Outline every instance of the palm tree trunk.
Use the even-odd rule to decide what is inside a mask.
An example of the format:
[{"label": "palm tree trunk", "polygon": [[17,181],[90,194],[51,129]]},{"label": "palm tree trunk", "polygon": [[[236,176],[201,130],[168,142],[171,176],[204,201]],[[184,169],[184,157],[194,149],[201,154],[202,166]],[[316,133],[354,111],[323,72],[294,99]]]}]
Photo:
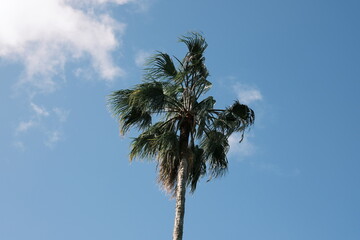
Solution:
[{"label": "palm tree trunk", "polygon": [[180,168],[178,172],[177,186],[176,193],[176,201],[175,214],[175,218],[173,236],[173,240],[182,240],[183,232],[184,215],[185,211],[185,203],[186,187],[187,165],[187,161],[186,159],[182,159],[180,163]]},{"label": "palm tree trunk", "polygon": [[182,240],[184,219],[185,207],[186,184],[188,175],[188,156],[187,152],[189,135],[190,128],[188,123],[184,122],[180,128],[180,137],[179,141],[180,147],[180,161],[177,178],[176,195],[175,219],[174,225],[173,236],[173,240]]}]

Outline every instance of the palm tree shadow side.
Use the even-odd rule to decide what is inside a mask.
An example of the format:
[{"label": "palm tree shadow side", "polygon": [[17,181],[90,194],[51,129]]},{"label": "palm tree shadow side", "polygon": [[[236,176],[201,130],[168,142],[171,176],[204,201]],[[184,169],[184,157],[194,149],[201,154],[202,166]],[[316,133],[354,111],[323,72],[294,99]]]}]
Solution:
[{"label": "palm tree shadow side", "polygon": [[[143,159],[152,159],[157,162],[158,172],[158,181],[166,191],[176,197],[175,220],[173,234],[173,240],[181,240],[183,235],[183,229],[185,206],[185,198],[187,187],[193,194],[200,178],[206,175],[215,178],[225,174],[228,167],[228,161],[226,155],[229,149],[228,139],[232,133],[239,132],[243,136],[246,129],[254,123],[255,117],[254,111],[246,105],[236,101],[231,105],[223,109],[214,108],[216,100],[211,96],[204,98],[204,94],[212,87],[208,79],[209,74],[205,64],[204,52],[208,46],[203,36],[198,33],[190,33],[180,38],[180,42],[184,43],[187,47],[188,51],[182,61],[176,58],[172,59],[167,53],[159,52],[150,58],[145,69],[143,82],[130,89],[118,90],[109,95],[108,102],[109,109],[118,120],[121,133],[124,134],[134,127],[139,129],[141,133],[131,142],[130,161],[136,158]],[[153,124],[153,116],[160,116],[160,120]]]}]

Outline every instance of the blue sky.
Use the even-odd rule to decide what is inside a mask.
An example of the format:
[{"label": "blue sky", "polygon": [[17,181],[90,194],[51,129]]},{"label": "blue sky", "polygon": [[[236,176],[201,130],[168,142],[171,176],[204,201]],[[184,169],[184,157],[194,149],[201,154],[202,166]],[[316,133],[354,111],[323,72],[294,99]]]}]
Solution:
[{"label": "blue sky", "polygon": [[359,146],[360,96],[360,21],[358,1],[294,1],[276,0],[233,1],[95,0],[13,0],[1,3],[0,22],[0,240],[61,240],[170,239],[173,225],[174,201],[164,194],[156,183],[156,164],[149,162],[128,162],[129,143],[133,134],[119,136],[117,124],[106,109],[106,97],[111,91],[129,87],[140,82],[144,59],[159,49],[181,58],[187,49],[176,40],[188,31],[202,31],[208,42],[206,59],[213,84],[210,94],[216,97],[218,106],[222,107],[239,98],[255,110],[258,119],[242,144],[235,144],[236,138],[231,139],[232,147],[229,154],[229,172],[225,177],[208,182],[203,178],[195,194],[187,196],[184,239],[308,240],[337,239],[356,240],[360,238]]}]

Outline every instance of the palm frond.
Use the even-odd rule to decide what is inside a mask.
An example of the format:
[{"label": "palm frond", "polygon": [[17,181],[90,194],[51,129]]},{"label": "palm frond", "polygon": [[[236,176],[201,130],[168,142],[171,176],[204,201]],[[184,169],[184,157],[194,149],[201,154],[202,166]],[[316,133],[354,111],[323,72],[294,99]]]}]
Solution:
[{"label": "palm frond", "polygon": [[134,138],[131,145],[131,149],[129,157],[131,162],[134,158],[145,159],[152,159],[157,156],[156,155],[158,151],[158,149],[156,145],[156,135],[152,128],[149,129],[141,133],[138,137]]},{"label": "palm frond", "polygon": [[194,109],[194,110],[197,114],[196,115],[196,120],[197,124],[196,135],[197,138],[201,138],[203,135],[206,128],[206,125],[209,124],[209,119],[211,116],[209,115],[209,111],[212,110],[216,102],[216,100],[211,96],[209,96],[201,101],[200,103],[196,103]]},{"label": "palm frond", "polygon": [[178,170],[180,160],[177,153],[175,151],[171,150],[165,150],[161,152],[161,157],[158,158],[158,162],[157,166],[158,170],[158,181],[166,192],[171,193],[173,193],[175,189],[176,185]]},{"label": "palm frond", "polygon": [[197,184],[200,178],[206,174],[206,161],[204,153],[204,150],[202,149],[197,145],[192,148],[192,154],[190,158],[188,170],[188,181],[187,183],[190,187],[190,192],[192,193],[196,190]]},{"label": "palm frond", "polygon": [[178,143],[177,136],[175,130],[175,119],[171,119],[164,122],[160,121],[149,127],[145,130],[136,138],[132,142],[130,154],[130,160],[132,160],[136,157],[143,159],[150,159],[154,157],[160,157],[162,151],[169,150],[176,152],[178,147]]},{"label": "palm frond", "polygon": [[108,99],[108,105],[110,110],[117,119],[118,119],[120,127],[120,133],[125,134],[131,127],[135,126],[140,129],[144,129],[150,125],[152,121],[151,114],[147,111],[143,109],[138,106],[130,104],[130,100],[131,96],[134,92],[133,90],[119,90],[121,91],[116,91],[111,94]]},{"label": "palm frond", "polygon": [[226,155],[229,149],[228,137],[222,133],[215,130],[206,132],[200,145],[203,150],[204,148],[204,155],[207,160],[208,168],[210,172],[211,176],[216,177],[223,175],[227,171],[228,161]]},{"label": "palm frond", "polygon": [[245,125],[248,126],[252,125],[254,123],[255,119],[255,115],[253,110],[246,105],[242,104],[238,101],[235,101],[233,105],[229,108],[229,112],[233,114],[235,116],[243,120]]},{"label": "palm frond", "polygon": [[131,147],[130,158],[131,161],[135,158],[157,160],[158,176],[158,181],[169,194],[174,191],[179,161],[179,139],[175,130],[175,119],[171,119],[164,122],[159,122],[150,127],[133,140]]},{"label": "palm frond", "polygon": [[115,118],[119,117],[123,112],[123,111],[127,110],[129,106],[129,98],[133,90],[129,89],[124,89],[126,90],[120,90],[112,92],[108,97],[107,101],[107,105],[109,109],[109,110]]},{"label": "palm frond", "polygon": [[[242,104],[235,100],[234,104],[222,111],[216,110],[212,110],[217,114],[217,118],[214,121],[213,127],[224,134],[229,137],[233,132],[239,132],[243,134],[246,129],[254,123],[255,119],[255,115],[253,110],[246,105]],[[240,138],[240,143],[242,140]]]},{"label": "palm frond", "polygon": [[[196,98],[198,98],[202,95],[209,91],[213,84],[206,79],[207,76],[201,76],[194,84],[196,89],[195,92],[196,90],[195,94]],[[208,75],[208,74],[209,73],[205,74]]]},{"label": "palm frond", "polygon": [[202,55],[208,45],[204,38],[201,34],[194,32],[192,32],[187,35],[183,36],[179,39],[179,41],[185,43],[188,49],[189,54],[193,56]]},{"label": "palm frond", "polygon": [[131,127],[135,126],[139,128],[141,130],[146,128],[151,125],[152,119],[152,118],[149,112],[145,112],[141,109],[139,108],[133,107],[128,110],[130,111],[125,111],[123,115],[120,118],[120,122],[119,120],[120,126],[120,132],[121,134],[125,134]]},{"label": "palm frond", "polygon": [[137,85],[133,91],[129,96],[129,103],[131,106],[135,106],[146,111],[157,113],[163,111],[165,106],[165,95],[163,89],[163,84],[160,82],[156,81],[152,81]]},{"label": "palm frond", "polygon": [[168,54],[160,52],[156,53],[153,57],[149,59],[148,63],[146,65],[149,67],[145,68],[146,73],[145,78],[145,79],[149,80],[158,79],[169,79],[167,78],[173,79],[177,76],[177,72],[176,68],[171,58]]}]

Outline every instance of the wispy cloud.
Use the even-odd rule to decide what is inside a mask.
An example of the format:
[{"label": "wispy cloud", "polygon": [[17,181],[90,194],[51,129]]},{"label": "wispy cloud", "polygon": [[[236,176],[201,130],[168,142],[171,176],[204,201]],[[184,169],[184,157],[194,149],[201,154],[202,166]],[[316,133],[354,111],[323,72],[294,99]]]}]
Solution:
[{"label": "wispy cloud", "polygon": [[67,110],[61,108],[55,107],[57,108],[53,108],[53,111],[56,115],[60,123],[61,122],[66,122],[67,119],[70,113],[70,112],[71,111]]},{"label": "wispy cloud", "polygon": [[256,88],[246,84],[242,84],[238,83],[234,85],[234,89],[240,102],[244,104],[249,104],[254,102],[259,101],[263,99],[263,97],[260,91]]},{"label": "wispy cloud", "polygon": [[243,142],[239,143],[240,138],[241,140],[241,135],[237,133],[230,136],[229,139],[230,150],[228,155],[231,160],[236,160],[241,162],[244,161],[251,166],[259,171],[281,177],[298,177],[301,173],[300,169],[296,168],[292,169],[285,169],[271,162],[263,162],[255,159],[247,160],[247,158],[257,153],[257,147],[253,141],[255,136],[250,132],[244,136]]},{"label": "wispy cloud", "polygon": [[[13,0],[9,1],[2,1],[0,11],[0,58],[14,62],[21,62],[25,68],[25,74],[21,84],[29,84],[45,92],[55,91],[57,85],[52,78],[62,73],[67,62],[89,56],[93,67],[105,81],[112,81],[115,77],[123,75],[124,71],[114,63],[111,54],[121,43],[119,39],[125,28],[125,24],[117,21],[106,13],[105,7],[99,8],[107,3],[118,4],[125,4],[133,1],[125,0]],[[98,9],[103,9],[100,13]]]},{"label": "wispy cloud", "polygon": [[[67,120],[70,113],[70,111],[62,108],[56,107],[49,111],[43,106],[41,106],[33,102],[29,103],[29,108],[32,112],[30,115],[29,120],[19,122],[19,123],[15,130],[15,134],[14,147],[15,147],[21,150],[26,150],[26,144],[21,139],[29,130],[36,127],[38,133],[39,133],[45,138],[44,143],[47,147],[53,148],[56,144],[59,141],[64,138],[63,126]],[[48,123],[51,122],[51,124]]]},{"label": "wispy cloud", "polygon": [[97,4],[112,3],[121,4],[119,5],[125,4],[130,2],[134,2],[134,0],[64,0],[67,2],[71,2],[79,4]]},{"label": "wispy cloud", "polygon": [[152,53],[148,51],[140,50],[135,54],[135,63],[138,67],[143,68],[146,62],[151,55]]},{"label": "wispy cloud", "polygon": [[239,142],[241,138],[241,134],[237,133],[230,135],[229,140],[230,149],[229,150],[229,156],[241,161],[242,160],[246,157],[253,155],[255,153],[256,149],[255,145],[252,143],[251,138],[255,135],[251,134],[245,134],[243,139],[241,143],[239,143]]},{"label": "wispy cloud", "polygon": [[[257,148],[253,140],[255,136],[253,130],[249,132],[245,132],[244,137],[241,143],[238,143],[242,136],[238,133],[233,134],[229,138],[229,146],[230,144],[229,156],[241,160],[256,153]],[[243,104],[251,105],[255,103],[255,102],[259,102],[263,100],[263,97],[259,89],[256,88],[247,84],[239,83],[234,83],[236,84],[231,84],[232,88],[235,93],[238,100]],[[232,77],[227,77],[233,81],[237,78]]]},{"label": "wispy cloud", "polygon": [[26,121],[22,121],[20,122],[15,130],[15,134],[17,135],[21,133],[27,132],[30,128],[34,127],[34,126],[38,123],[33,120],[30,120]]},{"label": "wispy cloud", "polygon": [[32,102],[31,101],[30,105],[32,109],[38,117],[45,117],[49,116],[49,112],[43,107],[39,106]]},{"label": "wispy cloud", "polygon": [[301,173],[300,169],[296,168],[291,170],[287,170],[283,169],[277,165],[276,165],[272,163],[267,163],[255,161],[251,161],[253,162],[250,162],[251,166],[262,171],[276,175],[282,177],[296,177],[300,175]]},{"label": "wispy cloud", "polygon": [[62,134],[61,132],[57,130],[52,130],[54,131],[51,131],[47,133],[47,137],[44,143],[45,143],[46,146],[52,148],[54,147],[56,143],[62,139]]},{"label": "wispy cloud", "polygon": [[25,121],[21,121],[18,125],[15,131],[15,134],[18,135],[26,132],[31,128],[41,125],[42,119],[42,118],[47,117],[51,114],[45,109],[47,108],[38,105],[33,102],[30,102],[30,108],[32,111],[33,112],[30,118],[30,120]]},{"label": "wispy cloud", "polygon": [[14,147],[19,150],[24,151],[25,150],[25,146],[23,142],[19,141],[15,141],[13,144]]}]

